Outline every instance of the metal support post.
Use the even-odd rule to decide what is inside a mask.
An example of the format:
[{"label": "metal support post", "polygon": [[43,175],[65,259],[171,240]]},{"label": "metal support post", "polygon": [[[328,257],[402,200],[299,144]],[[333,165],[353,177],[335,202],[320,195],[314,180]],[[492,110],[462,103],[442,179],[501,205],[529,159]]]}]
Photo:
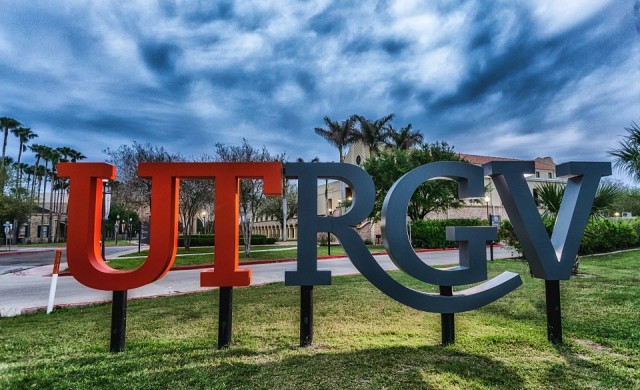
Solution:
[{"label": "metal support post", "polygon": [[301,286],[300,289],[301,296],[300,305],[300,346],[302,347],[309,346],[313,340],[313,285],[309,286]]},{"label": "metal support post", "polygon": [[220,287],[219,292],[219,305],[218,338],[218,349],[228,348],[230,346],[232,338],[232,311],[233,287]]},{"label": "metal support post", "polygon": [[[455,341],[455,332],[454,313],[441,313],[442,346],[443,345],[453,344]],[[439,286],[440,294],[442,296],[453,296],[453,290],[452,286]]]},{"label": "metal support post", "polygon": [[111,331],[110,352],[123,352],[125,347],[126,329],[127,292],[127,290],[121,291],[113,291],[112,310]]},{"label": "metal support post", "polygon": [[562,344],[562,330],[561,315],[560,292],[560,280],[545,280],[546,305],[547,315],[547,336],[549,341],[554,344]]}]

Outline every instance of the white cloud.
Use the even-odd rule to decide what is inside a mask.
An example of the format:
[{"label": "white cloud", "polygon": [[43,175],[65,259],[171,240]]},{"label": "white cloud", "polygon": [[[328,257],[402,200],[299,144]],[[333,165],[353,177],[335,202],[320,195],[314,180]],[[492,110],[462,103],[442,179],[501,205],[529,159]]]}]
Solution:
[{"label": "white cloud", "polygon": [[561,33],[581,23],[600,12],[608,5],[615,1],[609,0],[576,0],[568,1],[546,0],[528,0],[526,3],[531,10],[532,14],[536,21],[541,34],[549,36]]}]

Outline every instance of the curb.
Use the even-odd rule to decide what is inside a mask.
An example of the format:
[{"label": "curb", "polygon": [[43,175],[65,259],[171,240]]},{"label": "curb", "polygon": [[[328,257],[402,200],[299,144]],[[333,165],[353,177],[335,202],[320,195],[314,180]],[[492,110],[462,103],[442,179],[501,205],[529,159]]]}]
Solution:
[{"label": "curb", "polygon": [[[286,258],[282,259],[276,259],[249,261],[239,263],[239,266],[257,265],[265,264],[296,262],[297,258]],[[212,267],[212,264],[199,264],[201,265],[180,266],[172,267],[169,272],[176,271],[200,269],[207,269]],[[415,250],[416,253],[435,252],[459,250],[456,248],[431,248],[429,249],[423,249]],[[317,260],[329,260],[349,257],[345,254],[342,255],[324,256],[317,257]],[[371,255],[373,256],[388,255],[388,252],[372,252]],[[62,277],[72,276],[70,272],[63,272],[58,275]],[[504,246],[501,244],[493,244],[494,248]],[[52,275],[44,275],[48,277]]]},{"label": "curb", "polygon": [[[26,254],[37,253],[46,252],[54,250],[59,248],[42,248],[44,249],[24,250],[18,250],[2,251],[0,252],[0,256],[7,255],[22,255]],[[67,249],[65,248],[61,248],[65,250]]]}]

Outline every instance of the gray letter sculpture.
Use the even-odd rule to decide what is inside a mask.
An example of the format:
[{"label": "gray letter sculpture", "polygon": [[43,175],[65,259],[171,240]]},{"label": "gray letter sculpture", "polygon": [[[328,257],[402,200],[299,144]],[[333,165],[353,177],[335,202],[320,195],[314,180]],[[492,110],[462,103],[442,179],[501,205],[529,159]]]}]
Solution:
[{"label": "gray letter sculpture", "polygon": [[551,239],[549,238],[524,176],[535,172],[535,163],[531,161],[497,161],[483,165],[484,173],[492,178],[534,276],[546,280],[569,280],[571,269],[578,251],[599,183],[601,177],[611,175],[611,164],[594,162],[570,162],[558,165],[556,169],[558,176],[572,176],[568,180]]},{"label": "gray letter sculpture", "polygon": [[[362,275],[388,296],[406,305],[422,311],[437,313],[453,313],[474,310],[498,299],[519,286],[522,282],[518,274],[506,272],[480,285],[456,292],[453,296],[444,296],[417,291],[398,283],[376,262],[352,226],[367,218],[373,208],[375,192],[373,182],[366,172],[355,165],[332,163],[286,163],[285,176],[299,179],[299,225],[297,270],[285,272],[285,285],[307,285],[330,284],[330,271],[317,270],[316,237],[318,232],[330,231],[337,236],[352,262]],[[408,201],[417,186],[432,177],[452,176],[459,181],[462,193],[483,194],[481,168],[463,163],[432,163],[418,168],[404,176],[392,188],[386,198],[383,218],[388,222],[384,233],[391,234],[388,221],[402,221],[401,225],[394,228],[394,238],[385,237],[385,245],[396,253],[394,260],[401,268],[420,280],[437,284],[455,285],[472,283],[486,278],[486,240],[495,237],[495,229],[489,228],[458,228],[448,229],[448,238],[461,240],[461,266],[446,270],[436,270],[421,262],[410,247],[405,224]],[[344,180],[350,187],[355,195],[350,211],[338,217],[327,217],[317,216],[317,181],[326,178]],[[470,178],[472,189],[465,191]],[[398,261],[398,254],[409,257]],[[400,251],[394,249],[395,245],[401,245]],[[421,276],[421,271],[427,271],[427,275]],[[390,208],[390,203],[400,208]]]}]

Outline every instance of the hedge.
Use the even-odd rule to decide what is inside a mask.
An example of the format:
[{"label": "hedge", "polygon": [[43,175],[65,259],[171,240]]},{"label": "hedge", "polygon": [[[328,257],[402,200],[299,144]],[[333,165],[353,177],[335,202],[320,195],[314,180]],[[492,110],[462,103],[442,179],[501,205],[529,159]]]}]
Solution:
[{"label": "hedge", "polygon": [[[640,221],[636,220],[614,220],[602,218],[591,218],[588,222],[586,227],[578,254],[583,255],[608,252],[633,248],[640,246]],[[499,239],[518,251],[522,253],[522,249],[516,237],[511,224],[508,220],[504,220],[499,230]],[[543,218],[543,222],[548,234],[551,235],[554,223],[550,218]]]},{"label": "hedge", "polygon": [[445,234],[446,227],[453,226],[487,226],[489,221],[478,219],[439,219],[437,220],[420,220],[411,222],[411,238],[412,246],[416,248],[451,248],[459,246],[457,241],[447,241]]},{"label": "hedge", "polygon": [[[206,246],[212,246],[215,242],[215,238],[213,234],[203,234],[199,235],[190,235],[191,239],[190,244],[191,247]],[[253,234],[251,240],[251,245],[257,245],[274,244],[278,239],[271,237],[266,237],[265,235],[261,235]],[[178,247],[184,247],[184,236],[178,236]],[[244,245],[244,237],[239,238],[240,245]]]}]

